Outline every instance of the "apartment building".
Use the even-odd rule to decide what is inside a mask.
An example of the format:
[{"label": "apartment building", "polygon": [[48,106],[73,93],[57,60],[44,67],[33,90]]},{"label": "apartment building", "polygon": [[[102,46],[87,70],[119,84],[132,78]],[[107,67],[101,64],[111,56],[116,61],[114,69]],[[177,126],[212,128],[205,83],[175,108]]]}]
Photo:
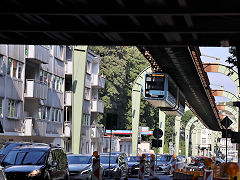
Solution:
[{"label": "apartment building", "polygon": [[[81,132],[81,141],[80,153],[85,154],[90,154],[94,151],[103,152],[103,139],[104,133],[103,128],[98,125],[97,118],[97,113],[104,113],[104,106],[103,102],[99,100],[98,94],[98,90],[105,87],[105,81],[102,75],[99,75],[99,69],[100,57],[93,53],[92,51],[88,50],[87,57],[86,59],[87,63],[85,78],[84,97],[83,108],[82,121]],[[72,69],[72,61],[73,51],[70,45],[66,50],[65,73],[65,114],[64,123],[66,128],[64,133],[65,135],[64,142],[64,146],[67,152],[71,152],[72,143],[71,134],[72,112]]]},{"label": "apartment building", "polygon": [[0,137],[1,141],[31,141],[49,143],[62,144],[63,131],[64,89],[64,70],[65,54],[66,48],[63,46],[51,46],[29,45],[0,45],[0,119],[1,125]]}]

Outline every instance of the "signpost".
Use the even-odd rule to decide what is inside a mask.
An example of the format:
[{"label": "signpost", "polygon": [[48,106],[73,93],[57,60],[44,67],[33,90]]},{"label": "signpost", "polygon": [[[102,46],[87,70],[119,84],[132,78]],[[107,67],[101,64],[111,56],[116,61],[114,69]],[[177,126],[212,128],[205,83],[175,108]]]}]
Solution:
[{"label": "signpost", "polygon": [[221,123],[225,128],[226,142],[226,164],[227,162],[227,145],[228,131],[228,127],[233,123],[228,117],[227,115],[221,122]]}]

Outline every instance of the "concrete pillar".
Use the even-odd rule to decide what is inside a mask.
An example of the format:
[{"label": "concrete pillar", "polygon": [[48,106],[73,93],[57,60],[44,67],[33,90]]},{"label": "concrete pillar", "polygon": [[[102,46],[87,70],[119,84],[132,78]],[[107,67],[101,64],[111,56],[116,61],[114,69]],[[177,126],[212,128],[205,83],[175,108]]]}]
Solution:
[{"label": "concrete pillar", "polygon": [[72,86],[72,153],[77,154],[81,153],[80,150],[81,142],[80,144],[81,138],[81,129],[83,114],[84,93],[85,82],[86,70],[87,47],[87,46],[74,46],[73,57],[73,65]]},{"label": "concrete pillar", "polygon": [[180,128],[181,116],[176,116],[175,119],[175,154],[178,155],[179,153],[179,147],[180,133]]},{"label": "concrete pillar", "polygon": [[165,120],[166,114],[159,109],[159,128],[163,131],[163,135],[160,139],[162,140],[162,147],[159,148],[160,152],[160,154],[163,154],[164,152],[164,143],[165,129]]}]

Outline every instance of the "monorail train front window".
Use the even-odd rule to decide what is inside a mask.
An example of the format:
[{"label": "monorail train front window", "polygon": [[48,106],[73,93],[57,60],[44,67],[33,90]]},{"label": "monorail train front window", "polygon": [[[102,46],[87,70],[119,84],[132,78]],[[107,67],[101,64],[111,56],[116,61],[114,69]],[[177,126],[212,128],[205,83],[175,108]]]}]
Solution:
[{"label": "monorail train front window", "polygon": [[151,77],[151,81],[147,82],[146,83],[147,87],[146,85],[147,89],[156,90],[160,90],[164,91],[164,82],[165,78],[160,76],[153,76],[155,77]]}]

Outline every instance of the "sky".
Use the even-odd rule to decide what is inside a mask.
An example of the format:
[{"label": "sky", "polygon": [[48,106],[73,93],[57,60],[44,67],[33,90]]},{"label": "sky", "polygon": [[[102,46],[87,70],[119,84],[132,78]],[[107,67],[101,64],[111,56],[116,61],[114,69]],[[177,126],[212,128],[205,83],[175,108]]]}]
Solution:
[{"label": "sky", "polygon": [[[220,58],[220,62],[221,64],[230,65],[224,61],[228,58],[227,57],[231,55],[229,52],[229,47],[200,47],[201,55],[202,53],[201,59],[203,63],[216,63],[216,59],[203,56],[204,55],[212,56],[218,58]],[[213,89],[221,89],[220,85],[221,86],[224,86],[223,89],[228,91],[231,92],[236,95],[237,88],[236,87],[233,81],[228,77],[227,76],[220,73],[207,73],[209,78],[210,83],[210,87]],[[226,102],[230,101],[228,98],[216,96],[215,98],[216,102]]]}]

